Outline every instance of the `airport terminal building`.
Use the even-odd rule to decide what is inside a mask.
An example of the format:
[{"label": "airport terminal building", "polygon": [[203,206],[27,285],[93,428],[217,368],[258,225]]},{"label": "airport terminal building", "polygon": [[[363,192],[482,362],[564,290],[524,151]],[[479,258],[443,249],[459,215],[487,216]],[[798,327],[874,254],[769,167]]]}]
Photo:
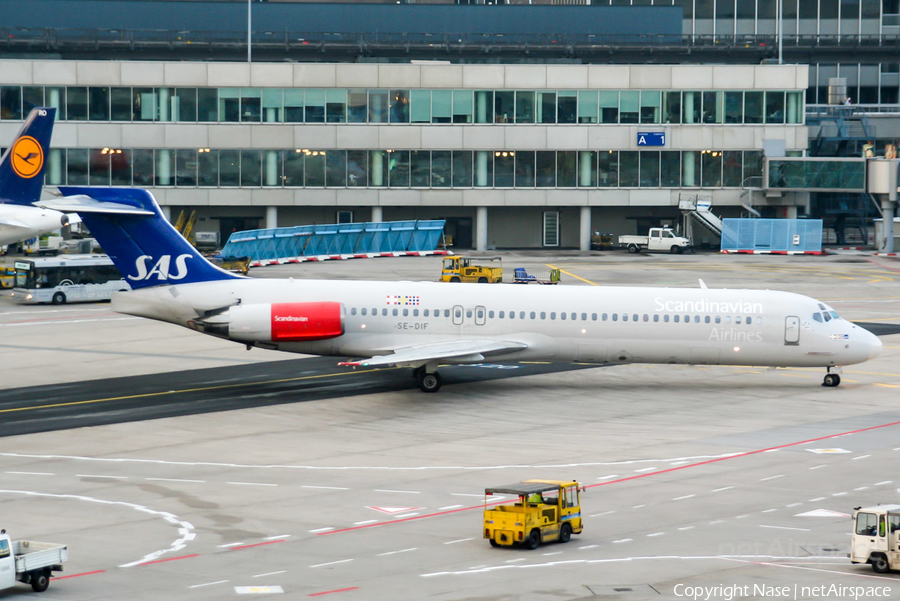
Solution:
[{"label": "airport terminal building", "polygon": [[680,196],[707,196],[724,214],[736,216],[749,204],[778,216],[794,216],[805,195],[751,196],[751,188],[759,188],[764,141],[781,140],[787,153],[802,155],[809,137],[803,124],[806,66],[333,64],[6,60],[3,64],[4,139],[11,136],[30,106],[57,106],[59,119],[48,160],[47,184],[149,187],[163,207],[197,209],[202,221],[198,229],[222,231],[315,223],[445,218],[458,246],[484,248],[579,247],[593,230],[623,233],[677,220]]},{"label": "airport terminal building", "polygon": [[[196,231],[219,231],[223,241],[234,230],[303,224],[411,219],[447,219],[447,232],[460,248],[588,248],[591,232],[632,233],[680,221],[679,199],[709,200],[719,216],[793,217],[809,212],[810,192],[763,190],[763,156],[804,157],[811,142],[806,110],[820,100],[822,78],[833,73],[817,64],[772,64],[771,26],[762,1],[752,15],[724,10],[707,20],[704,3],[655,2],[655,6],[427,6],[353,5],[357,30],[383,26],[384,10],[406,9],[395,26],[407,32],[397,39],[361,30],[355,49],[345,33],[321,33],[339,5],[261,4],[262,29],[254,29],[254,59],[248,62],[238,34],[226,31],[246,17],[247,4],[204,2],[93,2],[110,8],[106,20],[124,5],[166,13],[160,6],[223,6],[237,9],[229,23],[207,25],[224,30],[222,43],[193,32],[172,32],[163,45],[136,35],[123,45],[120,32],[67,34],[59,28],[53,39],[15,46],[16,31],[0,47],[0,140],[12,137],[31,106],[56,106],[58,122],[48,160],[47,184],[148,187],[168,212],[195,208],[200,218]],[[303,7],[317,18],[304,36],[273,33],[264,21]],[[519,39],[503,28],[560,27],[570,36],[537,31],[534,38]],[[889,73],[878,78],[874,100],[896,103]],[[849,78],[849,88],[862,95],[862,66],[857,62],[857,79]],[[494,11],[489,22],[472,22],[470,10]],[[831,20],[816,16],[816,32],[830,33]],[[784,25],[805,34],[804,19],[796,17]],[[131,16],[155,27],[151,14]],[[423,32],[431,26],[443,32],[433,38]],[[470,29],[456,40],[447,30]],[[38,0],[65,7],[66,0]],[[839,36],[849,26],[838,18]],[[879,24],[878,39],[891,33]],[[800,53],[795,44],[788,61]]]}]

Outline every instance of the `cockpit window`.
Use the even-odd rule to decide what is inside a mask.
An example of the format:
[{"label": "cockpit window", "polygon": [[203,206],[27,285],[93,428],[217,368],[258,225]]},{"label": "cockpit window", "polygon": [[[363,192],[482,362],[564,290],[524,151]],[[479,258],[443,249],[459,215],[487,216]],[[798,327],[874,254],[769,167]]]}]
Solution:
[{"label": "cockpit window", "polygon": [[813,319],[816,321],[821,323],[823,320],[820,313],[814,313],[813,315]]},{"label": "cockpit window", "polygon": [[826,307],[821,303],[818,304],[818,305],[821,310],[826,310]]},{"label": "cockpit window", "polygon": [[827,312],[823,312],[822,315],[823,316],[826,323],[830,321],[832,319],[829,313],[826,311]]},{"label": "cockpit window", "polygon": [[839,319],[839,315],[834,311],[830,311],[830,315],[835,319]]}]

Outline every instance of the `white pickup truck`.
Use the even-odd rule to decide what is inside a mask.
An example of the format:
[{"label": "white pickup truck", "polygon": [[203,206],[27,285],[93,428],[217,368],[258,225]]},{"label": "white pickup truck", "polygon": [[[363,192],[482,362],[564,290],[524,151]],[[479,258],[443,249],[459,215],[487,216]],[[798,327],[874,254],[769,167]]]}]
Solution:
[{"label": "white pickup truck", "polygon": [[667,252],[680,254],[691,248],[690,239],[678,236],[672,229],[656,227],[649,230],[649,235],[644,236],[634,235],[625,235],[619,236],[619,246],[626,248],[631,253],[636,253],[642,250],[647,250],[653,252]]},{"label": "white pickup truck", "polygon": [[68,560],[68,553],[67,546],[26,540],[12,541],[4,530],[0,530],[0,590],[4,590],[15,586],[16,580],[31,585],[33,590],[37,592],[43,592],[48,588],[53,571],[63,571],[62,563]]}]

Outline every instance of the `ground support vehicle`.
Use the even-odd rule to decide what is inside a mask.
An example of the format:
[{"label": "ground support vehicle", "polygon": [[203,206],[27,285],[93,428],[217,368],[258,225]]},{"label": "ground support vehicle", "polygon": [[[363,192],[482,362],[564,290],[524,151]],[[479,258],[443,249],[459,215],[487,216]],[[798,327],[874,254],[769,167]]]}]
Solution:
[{"label": "ground support vehicle", "polygon": [[0,266],[0,288],[12,288],[14,284],[15,271],[12,267]]},{"label": "ground support vehicle", "polygon": [[443,282],[466,282],[489,283],[502,283],[502,261],[500,257],[480,257],[450,256],[443,258],[441,280]]},{"label": "ground support vehicle", "polygon": [[876,573],[887,573],[893,570],[900,570],[900,505],[881,505],[865,508],[854,508],[850,558],[852,564],[869,563]]},{"label": "ground support vehicle", "polygon": [[236,257],[228,256],[228,257],[218,254],[206,258],[223,269],[230,271],[234,273],[239,273],[243,275],[247,275],[250,263],[250,257]]},{"label": "ground support vehicle", "polygon": [[553,285],[558,283],[560,278],[560,269],[552,269],[548,272],[534,272],[530,273],[524,268],[515,268],[514,273],[513,283],[520,284],[525,284],[532,283]]},{"label": "ground support vehicle", "polygon": [[14,587],[16,581],[31,584],[33,591],[42,592],[47,589],[53,572],[64,570],[62,565],[68,558],[67,546],[57,544],[23,540],[13,541],[4,529],[0,533],[0,591]]},{"label": "ground support vehicle", "polygon": [[613,247],[615,239],[613,234],[607,233],[594,232],[591,238],[590,246],[591,250],[607,250]]},{"label": "ground support vehicle", "polygon": [[33,238],[24,242],[24,250],[25,254],[37,254],[41,256],[48,255],[55,255],[59,253],[64,244],[64,239],[60,236],[45,234],[37,238]]},{"label": "ground support vehicle", "polygon": [[[568,542],[572,534],[580,534],[583,530],[581,511],[579,483],[575,481],[530,480],[519,483],[485,489],[485,501],[483,535],[494,547],[518,545],[535,550],[541,543],[556,541],[563,543]],[[517,496],[518,500],[512,504],[489,505],[489,498],[495,494],[509,494]]]},{"label": "ground support vehicle", "polygon": [[642,250],[647,250],[653,252],[669,252],[675,254],[679,254],[691,248],[691,241],[687,238],[678,236],[674,231],[668,228],[650,228],[648,235],[644,236],[632,235],[625,235],[619,236],[619,246],[625,248],[631,253],[636,253]]}]

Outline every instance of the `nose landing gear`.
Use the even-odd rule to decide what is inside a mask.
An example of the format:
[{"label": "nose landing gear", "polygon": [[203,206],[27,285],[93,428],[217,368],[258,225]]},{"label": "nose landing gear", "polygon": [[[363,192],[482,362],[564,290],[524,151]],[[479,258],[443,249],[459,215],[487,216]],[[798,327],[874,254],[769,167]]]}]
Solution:
[{"label": "nose landing gear", "polygon": [[824,377],[823,381],[822,386],[829,387],[836,387],[840,384],[841,380],[839,373],[832,373],[831,368],[828,368],[828,373]]}]

